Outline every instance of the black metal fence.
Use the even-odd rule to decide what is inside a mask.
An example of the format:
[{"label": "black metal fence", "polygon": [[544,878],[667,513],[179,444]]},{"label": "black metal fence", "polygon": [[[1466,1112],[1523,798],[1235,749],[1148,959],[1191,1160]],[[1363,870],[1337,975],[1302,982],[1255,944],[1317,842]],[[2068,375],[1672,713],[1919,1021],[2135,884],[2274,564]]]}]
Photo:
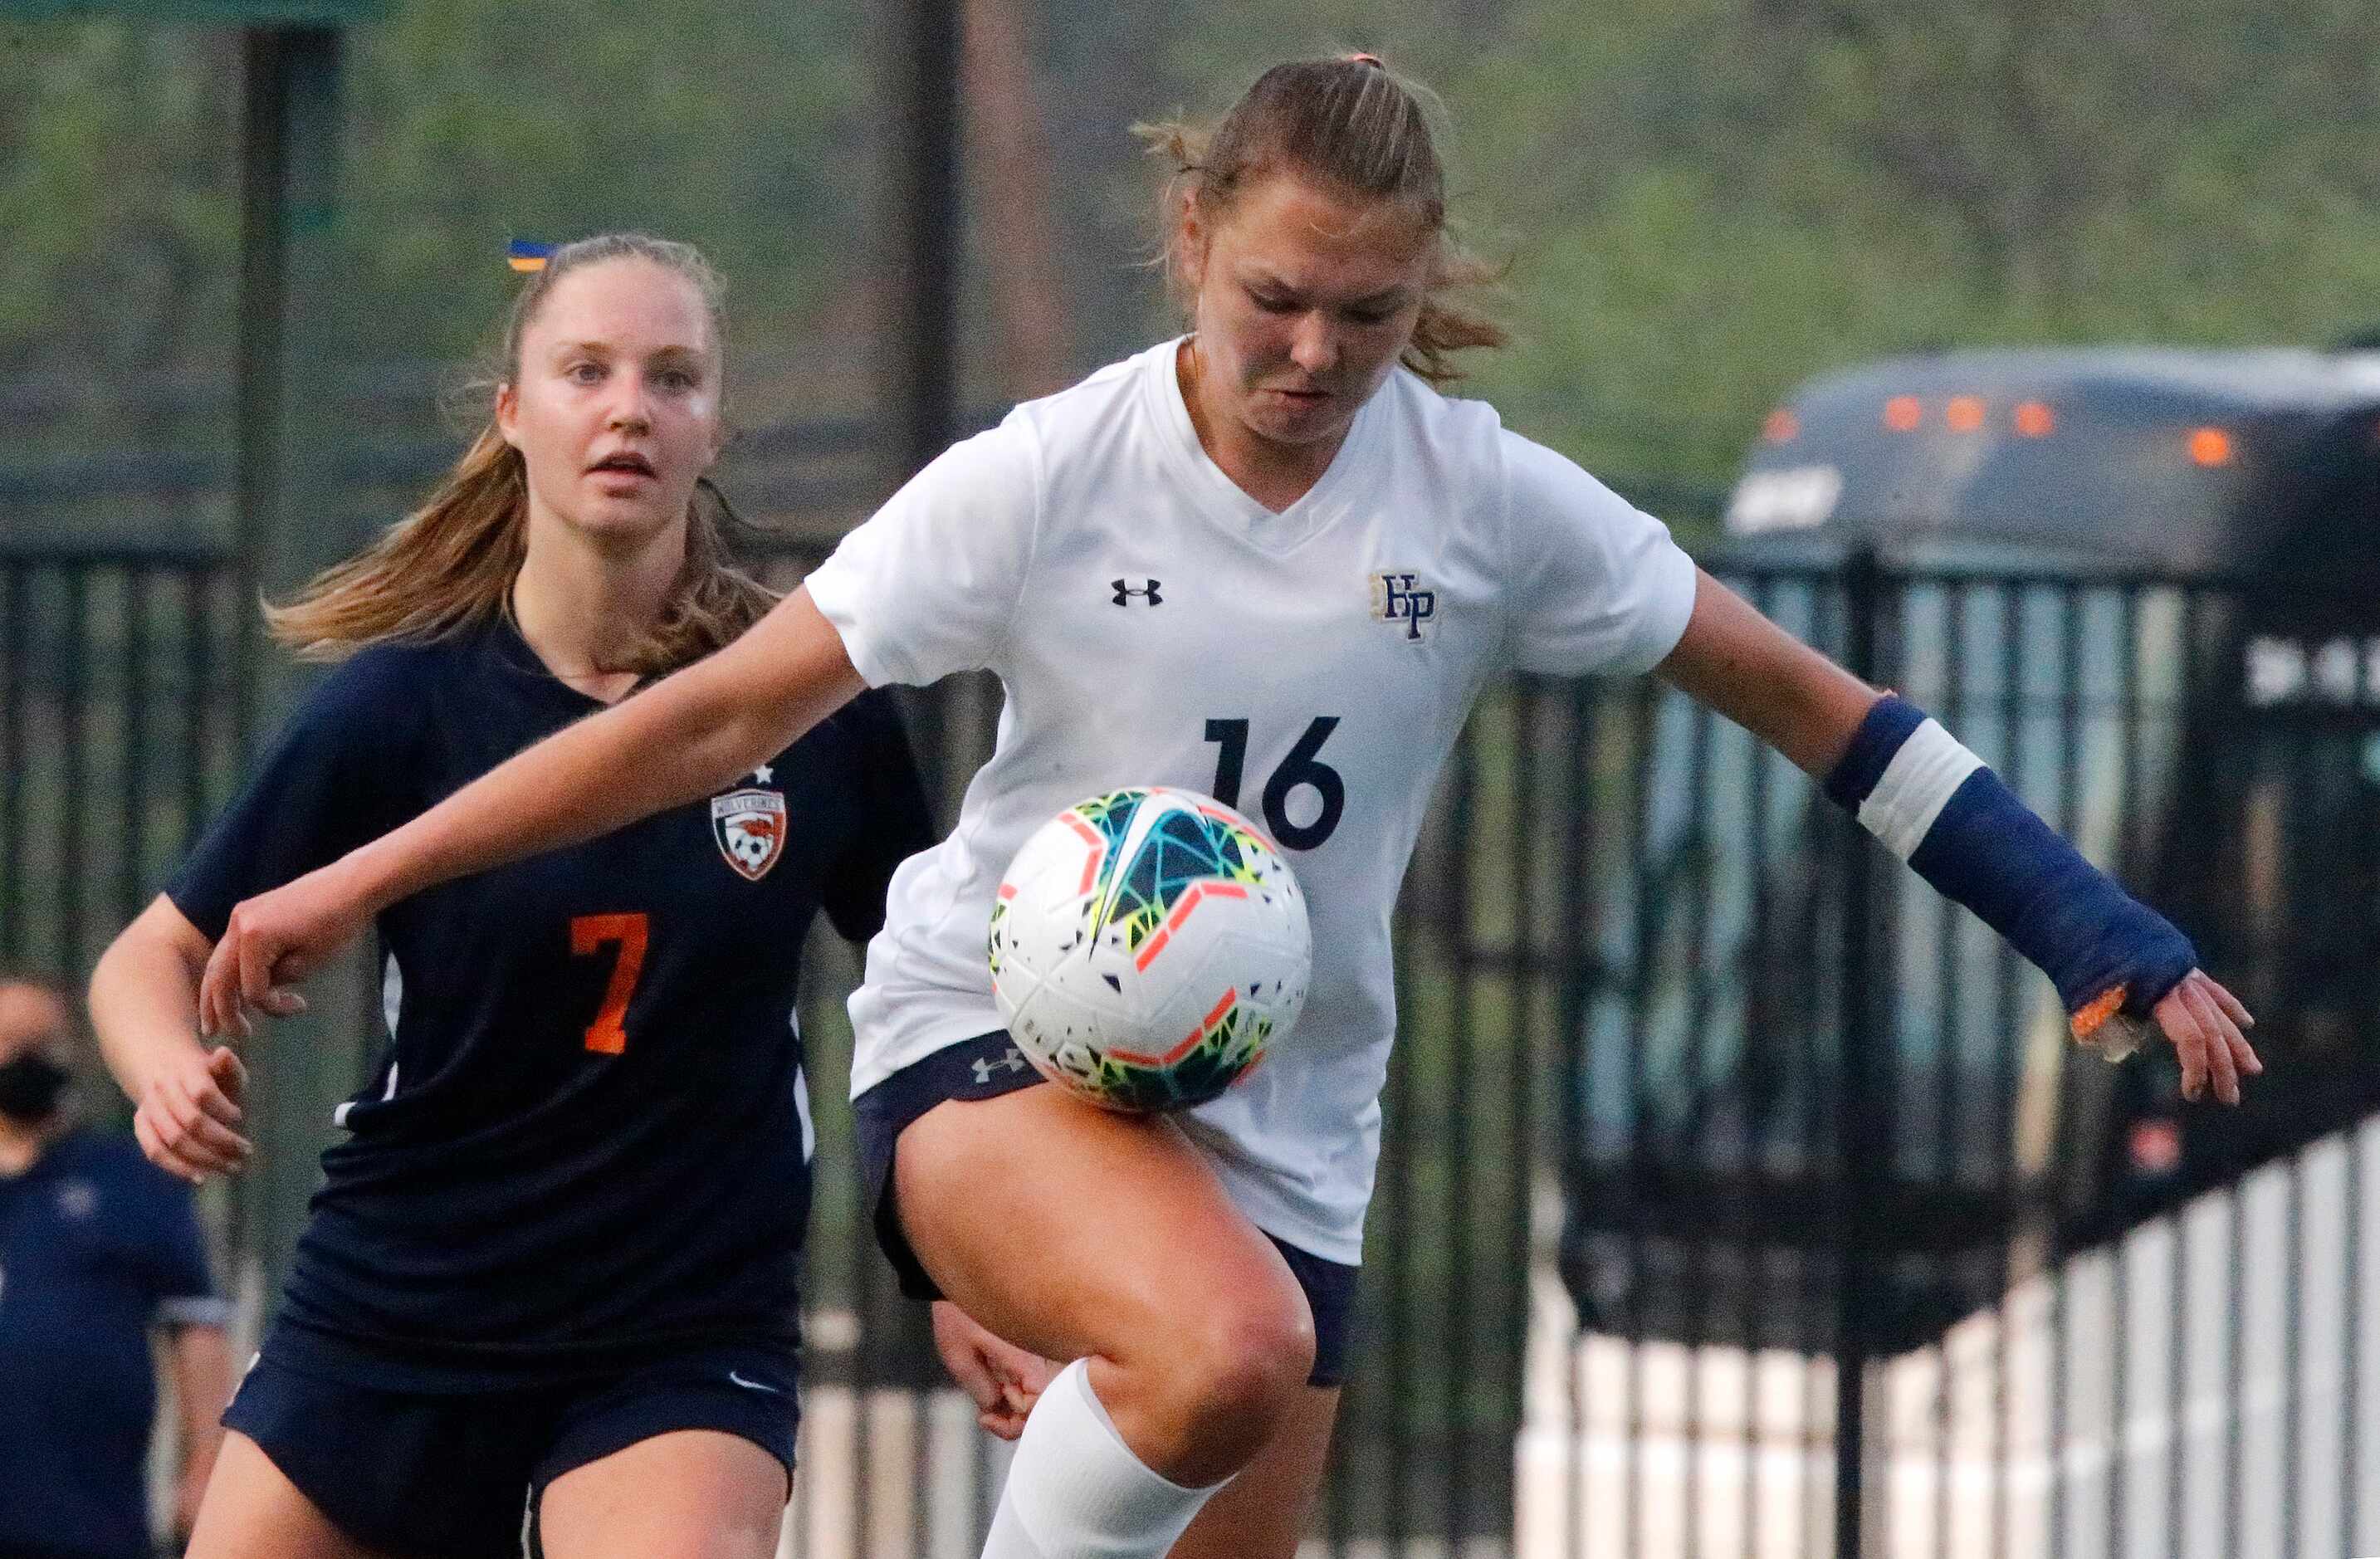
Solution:
[{"label": "black metal fence", "polygon": [[[1864,560],[1848,569],[1748,572],[1736,582],[1779,621],[1934,710],[2043,813],[2175,916],[2258,1013],[2268,1069],[2239,1113],[2183,1102],[2168,1056],[2107,1067],[2065,1042],[2047,984],[1867,842],[1781,760],[1656,685],[1512,679],[1489,690],[1451,762],[1399,908],[1401,1039],[1359,1307],[1360,1345],[1316,1537],[1332,1553],[1657,1555],[2333,1555],[2380,1549],[2379,1410],[2360,1230],[2380,1199],[2357,1126],[2380,1090],[2371,1057],[2380,890],[2380,639],[2313,592],[2143,578],[1973,574]],[[244,752],[238,591],[227,559],[206,554],[18,550],[0,556],[0,959],[78,978],[225,798]],[[1003,1464],[940,1372],[863,1234],[843,1090],[851,951],[820,937],[803,1005],[820,1132],[805,1441],[788,1553],[972,1554]],[[278,1175],[308,1182],[331,1102],[373,1041],[373,993],[355,977],[353,1043],[266,1125]],[[912,709],[950,800],[990,745],[998,690],[977,679],[919,695]],[[234,1258],[261,1274],[287,1240],[288,1198],[265,1196],[226,1220]]]},{"label": "black metal fence", "polygon": [[82,970],[191,844],[209,811],[221,802],[246,753],[244,673],[236,568],[227,557],[201,545],[143,548],[14,547],[0,542],[0,961],[57,971]]},{"label": "black metal fence", "polygon": [[2311,580],[2267,586],[1881,565],[1857,556],[1843,570],[1771,570],[1738,581],[1771,616],[1937,713],[2044,815],[2175,917],[2263,1018],[2255,1035],[2270,1067],[2240,1111],[2184,1102],[2168,1054],[2110,1068],[2068,1043],[2047,983],[1863,837],[1779,759],[1673,694],[1574,689],[1572,833],[1560,870],[1577,939],[1560,1041],[1560,1282],[1539,1296],[1516,1505],[1526,1554],[2305,1555],[2372,1552],[2374,1480],[2361,1431],[2377,1404],[2359,1379],[2362,1149],[2348,1130],[2371,1114],[2380,846],[2380,672],[2363,607]]}]

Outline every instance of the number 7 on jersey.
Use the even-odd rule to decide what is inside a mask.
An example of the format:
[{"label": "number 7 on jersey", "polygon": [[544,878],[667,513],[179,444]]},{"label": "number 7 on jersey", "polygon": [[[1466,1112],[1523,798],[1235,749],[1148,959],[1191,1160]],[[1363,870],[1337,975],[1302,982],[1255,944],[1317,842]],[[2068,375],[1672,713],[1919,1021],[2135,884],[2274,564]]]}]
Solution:
[{"label": "number 7 on jersey", "polygon": [[593,1022],[585,1029],[585,1048],[591,1053],[621,1054],[626,1046],[625,1017],[644,961],[649,937],[649,917],[642,912],[575,916],[569,924],[573,956],[587,956],[598,953],[608,943],[619,948],[601,1004]]}]

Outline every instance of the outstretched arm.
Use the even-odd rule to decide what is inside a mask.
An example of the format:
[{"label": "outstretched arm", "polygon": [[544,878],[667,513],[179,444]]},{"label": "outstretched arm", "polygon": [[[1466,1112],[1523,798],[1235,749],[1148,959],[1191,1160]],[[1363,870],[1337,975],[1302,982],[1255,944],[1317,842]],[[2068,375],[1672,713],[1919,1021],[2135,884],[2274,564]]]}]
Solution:
[{"label": "outstretched arm", "polygon": [[1668,681],[1775,747],[1814,777],[1933,885],[1987,921],[2057,983],[2080,1038],[2103,1040],[2129,1019],[2152,1017],[2178,1048],[2185,1096],[2198,1098],[2211,1083],[2217,1098],[2236,1104],[2240,1077],[2263,1068],[2240,1029],[2253,1021],[2237,998],[2195,967],[2195,954],[2175,928],[2132,899],[2040,822],[1980,761],[1910,704],[1877,691],[1774,625],[1718,581],[1698,570],[1696,601],[1685,633],[1658,669]]},{"label": "outstretched arm", "polygon": [[145,1155],[160,1167],[193,1184],[243,1168],[253,1149],[241,1133],[246,1070],[238,1056],[227,1048],[208,1049],[194,1033],[195,998],[212,945],[167,896],[160,895],[113,942],[96,964],[89,990],[89,1011],[106,1065],[136,1109],[133,1129]]},{"label": "outstretched arm", "polygon": [[786,746],[856,693],[863,685],[835,630],[803,591],[796,591],[734,644],[516,755],[406,824],[322,869],[236,907],[207,967],[198,1003],[202,1031],[219,1034],[246,1027],[241,1004],[263,1007],[274,988],[300,979],[318,968],[382,908],[437,883],[588,839],[714,791]]}]

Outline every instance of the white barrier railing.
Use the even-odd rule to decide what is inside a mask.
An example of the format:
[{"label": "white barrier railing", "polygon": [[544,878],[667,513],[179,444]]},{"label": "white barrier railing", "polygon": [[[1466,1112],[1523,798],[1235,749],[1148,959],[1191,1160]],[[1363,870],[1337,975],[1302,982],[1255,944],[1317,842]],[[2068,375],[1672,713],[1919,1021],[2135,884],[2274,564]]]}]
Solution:
[{"label": "white barrier railing", "polygon": [[[2380,1553],[2380,1120],[2314,1145],[2013,1289],[1996,1309],[1961,1321],[1933,1348],[1873,1366],[1866,1514],[1867,1551],[1882,1559],[2329,1559]],[[1650,1343],[1578,1332],[1569,1297],[1542,1261],[1535,1286],[1523,1428],[1515,1452],[1519,1559],[1796,1559],[1833,1552],[1835,1371],[1824,1357]]]}]

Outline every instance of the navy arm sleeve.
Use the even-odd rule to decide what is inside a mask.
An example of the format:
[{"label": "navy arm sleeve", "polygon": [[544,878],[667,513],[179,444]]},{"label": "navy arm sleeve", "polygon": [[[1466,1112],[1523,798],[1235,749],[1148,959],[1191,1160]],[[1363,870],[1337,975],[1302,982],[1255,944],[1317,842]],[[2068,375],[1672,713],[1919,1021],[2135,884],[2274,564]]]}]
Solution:
[{"label": "navy arm sleeve", "polygon": [[406,820],[402,800],[416,699],[405,683],[405,651],[375,648],[336,667],[303,701],[239,795],[218,818],[164,890],[174,904],[211,941],[220,938],[235,906],[337,859]]},{"label": "navy arm sleeve", "polygon": [[859,728],[859,772],[855,778],[859,825],[822,887],[821,903],[837,932],[852,942],[863,942],[881,929],[886,914],[888,887],[901,862],[934,845],[937,836],[916,757],[896,703],[889,691],[877,689],[861,693],[846,710]]}]

